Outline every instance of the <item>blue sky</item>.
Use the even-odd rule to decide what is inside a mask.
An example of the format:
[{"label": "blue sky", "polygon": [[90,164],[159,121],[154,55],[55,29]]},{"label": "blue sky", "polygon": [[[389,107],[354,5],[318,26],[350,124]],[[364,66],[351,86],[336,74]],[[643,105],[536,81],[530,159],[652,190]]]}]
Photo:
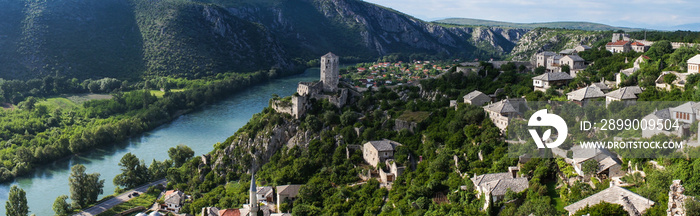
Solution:
[{"label": "blue sky", "polygon": [[431,21],[442,18],[457,17],[471,18],[524,23],[562,21],[584,21],[600,23],[616,26],[648,28],[661,28],[694,23],[700,23],[700,1],[694,0],[364,0],[366,1],[389,7],[427,21]]}]

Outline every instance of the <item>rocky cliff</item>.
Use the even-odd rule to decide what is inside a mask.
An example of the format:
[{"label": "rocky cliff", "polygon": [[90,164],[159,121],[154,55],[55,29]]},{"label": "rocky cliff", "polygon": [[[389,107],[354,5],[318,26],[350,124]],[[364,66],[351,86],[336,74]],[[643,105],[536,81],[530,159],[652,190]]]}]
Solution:
[{"label": "rocky cliff", "polygon": [[268,108],[264,113],[256,114],[250,122],[225,142],[217,146],[215,150],[208,155],[212,162],[211,169],[218,175],[223,176],[230,172],[239,174],[248,172],[252,169],[257,170],[270,160],[272,156],[285,146],[291,148],[295,146],[306,147],[311,140],[318,139],[319,132],[312,132],[301,128],[300,121],[283,114],[277,113]]},{"label": "rocky cliff", "polygon": [[313,57],[328,51],[333,51],[340,55],[371,59],[378,56],[394,53],[415,53],[444,54],[448,56],[479,57],[488,57],[499,58],[510,52],[522,35],[528,31],[521,29],[507,29],[484,27],[446,27],[426,22],[390,9],[362,1],[352,0],[298,0],[281,2],[277,4],[263,4],[227,5],[232,14],[249,21],[262,24],[285,42],[287,48],[293,50],[301,50],[301,54]]},{"label": "rocky cliff", "polygon": [[534,54],[543,51],[553,51],[557,52],[564,49],[573,48],[579,45],[592,45],[601,40],[608,40],[609,38],[603,33],[599,32],[576,30],[548,29],[539,28],[528,32],[523,35],[512,50],[511,53],[512,60],[519,61],[530,61],[534,60]]}]

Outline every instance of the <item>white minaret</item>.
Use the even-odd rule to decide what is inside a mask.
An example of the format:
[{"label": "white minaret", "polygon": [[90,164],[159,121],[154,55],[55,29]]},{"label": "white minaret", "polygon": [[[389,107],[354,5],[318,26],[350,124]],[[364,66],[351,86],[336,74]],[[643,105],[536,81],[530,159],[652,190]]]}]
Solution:
[{"label": "white minaret", "polygon": [[333,92],[337,91],[338,87],[339,73],[339,57],[330,52],[321,57],[321,80],[323,87],[323,91],[328,92]]},{"label": "white minaret", "polygon": [[250,172],[252,173],[251,177],[250,192],[249,198],[250,202],[249,207],[250,205],[250,211],[249,215],[252,216],[257,216],[257,213],[259,209],[258,205],[257,194],[257,189],[254,176],[255,174],[254,172]]}]

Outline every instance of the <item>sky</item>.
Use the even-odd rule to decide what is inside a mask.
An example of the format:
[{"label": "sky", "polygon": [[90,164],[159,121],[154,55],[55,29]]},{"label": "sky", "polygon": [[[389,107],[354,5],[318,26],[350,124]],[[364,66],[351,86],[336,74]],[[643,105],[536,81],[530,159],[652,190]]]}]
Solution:
[{"label": "sky", "polygon": [[694,0],[364,0],[370,2],[394,9],[418,18],[429,21],[445,18],[470,18],[522,23],[563,21],[583,21],[601,23],[614,26],[659,29],[688,24],[700,23],[700,1]]}]

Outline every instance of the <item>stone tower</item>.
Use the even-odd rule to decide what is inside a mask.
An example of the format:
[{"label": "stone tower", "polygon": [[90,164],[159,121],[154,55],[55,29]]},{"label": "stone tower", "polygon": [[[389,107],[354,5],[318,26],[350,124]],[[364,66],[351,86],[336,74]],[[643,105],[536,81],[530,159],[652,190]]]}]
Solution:
[{"label": "stone tower", "polygon": [[257,194],[257,188],[255,183],[254,172],[252,172],[251,178],[250,191],[249,198],[250,202],[249,204],[250,208],[250,212],[249,215],[252,216],[257,216],[257,213],[259,209],[258,205]]},{"label": "stone tower", "polygon": [[323,85],[323,91],[328,92],[333,92],[337,91],[338,87],[339,73],[339,57],[334,54],[330,52],[325,55],[321,57],[321,81]]}]

